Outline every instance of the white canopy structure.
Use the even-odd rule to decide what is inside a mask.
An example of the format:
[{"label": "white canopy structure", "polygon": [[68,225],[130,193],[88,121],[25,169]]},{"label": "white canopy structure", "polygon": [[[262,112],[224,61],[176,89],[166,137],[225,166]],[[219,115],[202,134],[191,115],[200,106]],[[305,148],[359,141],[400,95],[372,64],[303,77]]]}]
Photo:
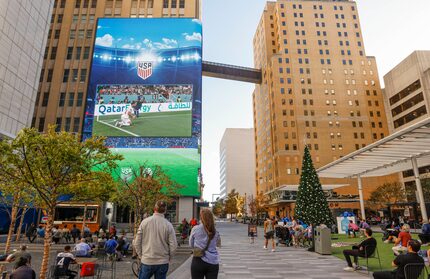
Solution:
[{"label": "white canopy structure", "polygon": [[358,180],[358,186],[360,201],[361,212],[363,219],[365,216],[361,177],[369,177],[382,176],[411,169],[414,173],[418,196],[423,220],[428,220],[419,174],[418,168],[422,166],[430,165],[430,117],[390,135],[361,149],[351,153],[329,164],[318,169],[317,172],[320,177],[331,178],[351,178],[356,177]]}]

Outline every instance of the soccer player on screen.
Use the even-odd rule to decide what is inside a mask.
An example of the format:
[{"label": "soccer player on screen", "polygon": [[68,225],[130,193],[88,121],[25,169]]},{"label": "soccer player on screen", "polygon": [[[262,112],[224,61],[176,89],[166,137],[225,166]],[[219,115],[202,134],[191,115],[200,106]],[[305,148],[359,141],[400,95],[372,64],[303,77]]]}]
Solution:
[{"label": "soccer player on screen", "polygon": [[129,106],[124,112],[121,116],[121,120],[117,120],[115,124],[116,127],[131,126],[132,124],[132,119],[134,119],[135,118],[134,111],[132,106]]}]

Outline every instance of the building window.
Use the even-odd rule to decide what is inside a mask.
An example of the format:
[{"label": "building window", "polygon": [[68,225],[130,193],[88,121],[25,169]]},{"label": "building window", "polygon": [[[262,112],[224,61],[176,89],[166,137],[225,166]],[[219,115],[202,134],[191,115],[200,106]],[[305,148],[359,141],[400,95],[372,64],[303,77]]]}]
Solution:
[{"label": "building window", "polygon": [[57,47],[52,47],[51,52],[50,59],[52,59],[52,60],[56,58],[57,51]]},{"label": "building window", "polygon": [[86,47],[84,48],[83,59],[88,59],[89,57],[90,51],[90,47]]},{"label": "building window", "polygon": [[76,82],[78,79],[78,69],[73,69],[72,78],[72,82]]},{"label": "building window", "polygon": [[84,83],[86,79],[87,71],[86,69],[81,69],[80,78],[80,83]]},{"label": "building window", "polygon": [[83,102],[83,92],[78,92],[77,99],[76,107],[77,105],[77,107],[81,107]]},{"label": "building window", "polygon": [[83,8],[88,8],[89,4],[89,0],[84,0]]},{"label": "building window", "polygon": [[61,15],[60,13],[57,18],[57,23],[62,23],[63,17],[62,13]]},{"label": "building window", "polygon": [[68,132],[70,131],[71,119],[70,117],[66,117],[65,120],[65,131]]},{"label": "building window", "polygon": [[68,106],[71,107],[72,107],[74,103],[74,100],[75,94],[72,92],[69,93]]},{"label": "building window", "polygon": [[46,118],[42,117],[40,118],[39,119],[39,123],[38,130],[39,132],[43,132],[44,129],[45,119]]},{"label": "building window", "polygon": [[70,72],[70,69],[64,69],[63,78],[63,83],[68,81]]},{"label": "building window", "polygon": [[47,78],[47,82],[51,82],[52,81],[53,73],[53,69],[49,69],[48,71]]},{"label": "building window", "polygon": [[49,92],[45,92],[43,96],[42,103],[42,107],[46,107],[48,105],[49,97]]},{"label": "building window", "polygon": [[92,31],[93,30],[89,29],[87,30],[86,31],[86,37],[87,39],[92,38]]},{"label": "building window", "polygon": [[76,30],[70,30],[69,38],[71,39],[75,39],[76,35]]},{"label": "building window", "polygon": [[76,0],[75,7],[76,8],[80,8],[81,2],[81,0]]},{"label": "building window", "polygon": [[60,94],[59,103],[59,107],[64,107],[65,102],[66,94],[65,92],[61,92]]},{"label": "building window", "polygon": [[185,0],[180,0],[179,4],[179,8],[185,8]]},{"label": "building window", "polygon": [[74,133],[78,133],[79,131],[80,118],[78,117],[74,117],[73,126],[73,131]]},{"label": "building window", "polygon": [[81,50],[82,48],[81,47],[77,47],[76,49],[75,58],[77,60],[79,60],[81,55]]},{"label": "building window", "polygon": [[66,59],[68,60],[72,59],[73,53],[73,47],[68,47],[67,52]]},{"label": "building window", "polygon": [[57,117],[56,120],[56,126],[55,130],[56,132],[60,132],[61,130],[62,119],[61,117]]},{"label": "building window", "polygon": [[60,30],[55,30],[54,37],[54,39],[59,39],[60,35]]},{"label": "building window", "polygon": [[92,0],[91,4],[91,8],[96,8],[97,6],[97,0]]},{"label": "building window", "polygon": [[78,37],[79,39],[83,39],[84,37],[84,30],[78,30]]}]

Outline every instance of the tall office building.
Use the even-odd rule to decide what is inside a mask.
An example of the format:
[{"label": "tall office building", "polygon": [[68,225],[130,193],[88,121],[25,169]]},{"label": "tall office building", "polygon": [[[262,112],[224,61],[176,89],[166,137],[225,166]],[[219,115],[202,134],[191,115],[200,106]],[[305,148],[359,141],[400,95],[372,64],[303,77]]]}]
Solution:
[{"label": "tall office building", "polygon": [[[366,55],[356,2],[346,0],[330,1],[280,0],[267,3],[254,37],[254,67],[262,69],[263,84],[256,86],[253,96],[256,158],[256,179],[257,191],[269,193],[272,199],[271,210],[290,214],[293,208],[294,193],[299,182],[304,145],[309,145],[316,169],[389,134],[375,58]],[[346,197],[340,202],[329,203],[332,208],[359,208],[354,197],[358,192],[355,182],[351,180],[336,180],[322,179],[322,183],[337,197]],[[364,199],[385,179],[365,180]],[[335,189],[338,185],[327,185],[332,183],[348,185]]]},{"label": "tall office building", "polygon": [[255,166],[254,129],[248,129],[228,128],[225,131],[220,144],[220,198],[225,198],[228,194],[233,189],[241,195],[255,195],[255,174],[254,170]]},{"label": "tall office building", "polygon": [[[55,0],[43,63],[43,68],[40,77],[40,82],[32,125],[42,131],[46,130],[49,124],[56,124],[58,130],[77,132],[81,131],[87,88],[89,69],[91,62],[91,56],[97,22],[98,17],[183,17],[200,18],[200,0],[74,0]],[[107,37],[103,39],[109,40],[111,38]]]},{"label": "tall office building", "polygon": [[[392,133],[405,128],[426,118],[430,117],[430,51],[415,51],[397,65],[384,76],[385,89],[383,91],[387,117],[391,134]],[[409,200],[415,200],[415,179],[412,170],[403,172],[403,181],[408,194]],[[430,166],[419,167],[420,178],[430,180]]]},{"label": "tall office building", "polygon": [[46,37],[49,27],[49,21],[52,8],[53,0],[16,0],[14,1],[0,1],[0,137],[13,137],[23,128],[30,125],[33,113],[36,96],[39,75],[42,67],[44,46],[46,41]]}]

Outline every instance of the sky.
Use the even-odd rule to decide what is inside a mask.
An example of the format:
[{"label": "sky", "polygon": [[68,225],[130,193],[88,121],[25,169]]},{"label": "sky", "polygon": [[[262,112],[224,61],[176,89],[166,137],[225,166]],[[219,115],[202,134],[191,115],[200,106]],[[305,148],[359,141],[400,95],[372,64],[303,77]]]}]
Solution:
[{"label": "sky", "polygon": [[100,46],[109,47],[113,46],[121,48],[134,49],[144,51],[150,51],[156,49],[166,49],[179,47],[200,46],[202,40],[201,27],[201,22],[195,18],[191,21],[174,20],[172,25],[172,19],[140,19],[144,22],[152,21],[151,28],[142,28],[140,24],[138,28],[134,28],[136,19],[102,19],[98,21],[97,34],[95,44]]},{"label": "sky", "polygon": [[[383,77],[387,72],[415,50],[430,50],[430,34],[428,30],[430,23],[430,0],[358,0],[357,2],[366,55],[376,57],[380,79],[383,86]],[[254,85],[240,82],[203,77],[203,108],[202,123],[203,127],[202,140],[202,171],[205,185],[203,198],[212,202],[212,194],[219,194],[219,144],[226,128],[253,128],[252,97]],[[253,66],[253,58],[252,39],[266,2],[262,0],[202,0],[203,42],[203,60],[243,66]]]}]

